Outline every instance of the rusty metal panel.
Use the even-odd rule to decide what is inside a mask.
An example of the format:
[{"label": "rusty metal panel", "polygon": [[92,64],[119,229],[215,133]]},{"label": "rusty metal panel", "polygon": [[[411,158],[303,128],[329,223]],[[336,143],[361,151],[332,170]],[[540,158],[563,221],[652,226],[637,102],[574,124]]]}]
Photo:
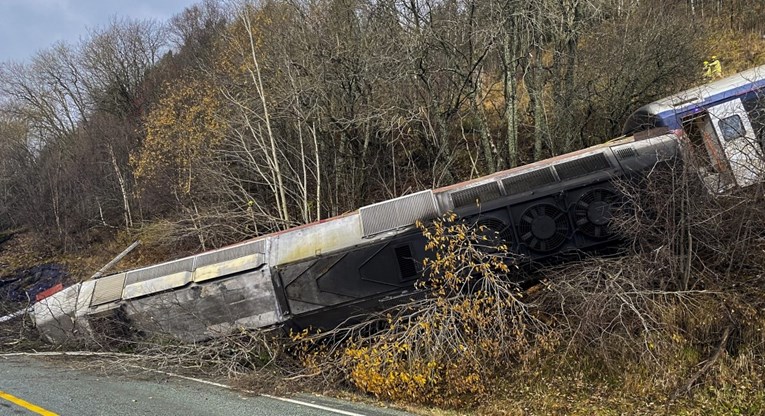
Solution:
[{"label": "rusty metal panel", "polygon": [[121,299],[122,291],[125,283],[126,273],[121,273],[119,274],[113,275],[98,279],[96,281],[91,301],[91,307]]},{"label": "rusty metal panel", "polygon": [[185,272],[189,272],[193,271],[194,261],[193,257],[183,259],[169,262],[145,268],[127,272],[127,276],[125,282],[126,286],[145,281],[151,280],[160,277]]},{"label": "rusty metal panel", "polygon": [[412,225],[418,220],[425,220],[435,218],[439,213],[435,199],[432,190],[424,191],[387,201],[363,207],[359,211],[362,229],[362,235],[366,237],[385,232]]}]

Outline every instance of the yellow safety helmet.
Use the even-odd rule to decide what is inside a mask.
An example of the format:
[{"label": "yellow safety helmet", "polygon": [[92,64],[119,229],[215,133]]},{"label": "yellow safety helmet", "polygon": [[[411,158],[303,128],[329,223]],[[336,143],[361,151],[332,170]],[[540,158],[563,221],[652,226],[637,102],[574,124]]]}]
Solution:
[{"label": "yellow safety helmet", "polygon": [[717,57],[716,56],[712,56],[711,59],[713,60],[717,60]]}]

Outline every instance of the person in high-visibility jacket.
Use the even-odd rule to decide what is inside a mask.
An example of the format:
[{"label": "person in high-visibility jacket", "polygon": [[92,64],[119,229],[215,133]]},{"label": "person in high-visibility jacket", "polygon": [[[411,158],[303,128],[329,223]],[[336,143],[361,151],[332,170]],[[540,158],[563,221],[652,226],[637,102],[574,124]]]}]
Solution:
[{"label": "person in high-visibility jacket", "polygon": [[703,76],[706,79],[712,79],[713,77],[712,73],[712,69],[708,61],[704,61],[703,64],[704,65]]},{"label": "person in high-visibility jacket", "polygon": [[709,64],[709,65],[711,72],[711,78],[722,78],[722,73],[721,64],[719,60],[716,56],[712,56],[711,58],[712,60]]}]

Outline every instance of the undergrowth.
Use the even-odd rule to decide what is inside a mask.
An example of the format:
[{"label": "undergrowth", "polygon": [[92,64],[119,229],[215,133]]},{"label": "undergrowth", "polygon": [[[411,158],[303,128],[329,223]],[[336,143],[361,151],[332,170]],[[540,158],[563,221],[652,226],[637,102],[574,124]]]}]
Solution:
[{"label": "undergrowth", "polygon": [[[612,208],[617,215],[610,227],[624,248],[620,256],[594,257],[529,271],[520,266],[527,260],[509,251],[508,243],[491,231],[450,214],[431,223],[418,225],[428,241],[425,278],[417,285],[423,295],[357,325],[320,333],[304,331],[286,338],[256,331],[242,331],[223,338],[188,345],[152,336],[129,340],[104,340],[93,348],[128,353],[157,367],[239,378],[239,385],[254,390],[333,389],[358,392],[382,400],[485,414],[663,414],[700,415],[761,414],[765,412],[765,263],[765,207],[762,188],[752,187],[717,196],[710,193],[690,163],[655,170],[644,182],[619,184],[629,209]],[[22,340],[34,340],[27,321],[0,334],[3,350],[23,348]]]},{"label": "undergrowth", "polygon": [[[592,257],[536,271],[528,277],[517,266],[523,259],[508,253],[506,245],[484,229],[448,215],[423,229],[431,256],[425,263],[427,277],[420,285],[426,296],[394,309],[366,324],[319,334],[304,333],[294,336],[306,373],[341,386],[350,386],[381,399],[494,414],[759,414],[765,411],[765,371],[765,262],[760,255],[765,247],[765,210],[760,189],[746,189],[723,195],[711,195],[690,165],[678,165],[656,170],[647,182],[619,184],[630,203],[613,222],[612,230],[619,235],[626,252],[610,258]],[[539,283],[529,288],[518,283],[531,277]]]}]

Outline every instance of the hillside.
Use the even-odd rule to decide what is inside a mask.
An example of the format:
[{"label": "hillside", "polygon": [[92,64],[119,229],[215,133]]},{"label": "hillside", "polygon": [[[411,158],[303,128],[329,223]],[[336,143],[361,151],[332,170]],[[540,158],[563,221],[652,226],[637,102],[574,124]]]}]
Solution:
[{"label": "hillside", "polygon": [[[123,270],[176,258],[352,211],[364,205],[420,190],[451,184],[617,138],[628,115],[642,104],[706,81],[703,62],[719,57],[725,75],[765,63],[765,6],[758,1],[448,1],[444,2],[338,1],[230,3],[206,0],[165,22],[120,20],[94,31],[76,44],[58,44],[40,52],[27,63],[0,63],[0,293],[10,311],[51,285],[85,280],[136,239],[143,244],[114,269]],[[311,380],[389,400],[498,414],[754,414],[763,412],[763,286],[761,193],[737,194],[715,201],[678,166],[641,189],[627,189],[640,213],[620,222],[628,249],[616,258],[597,258],[535,271],[531,292],[493,276],[484,276],[499,296],[466,296],[443,280],[425,318],[388,321],[385,332],[361,331],[337,344],[306,333],[265,345],[235,336],[194,352],[200,360],[217,348],[231,355],[214,363],[255,379],[266,373]],[[465,240],[449,240],[471,231],[455,229],[442,237],[470,255],[479,255]],[[156,345],[125,345],[119,340],[100,347],[155,351]],[[463,336],[457,350],[427,347]],[[2,332],[0,348],[16,348]],[[277,354],[286,343],[292,356]]]}]

